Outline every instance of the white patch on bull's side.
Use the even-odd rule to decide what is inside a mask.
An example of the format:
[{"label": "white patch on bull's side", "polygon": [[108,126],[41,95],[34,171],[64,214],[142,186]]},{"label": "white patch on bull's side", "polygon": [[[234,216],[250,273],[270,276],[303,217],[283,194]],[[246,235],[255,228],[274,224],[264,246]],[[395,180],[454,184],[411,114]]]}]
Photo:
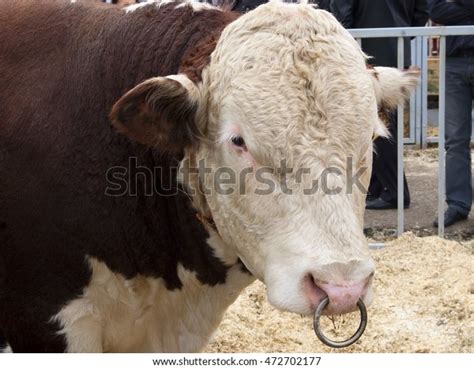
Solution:
[{"label": "white patch on bull's side", "polygon": [[189,0],[148,0],[147,2],[135,4],[130,5],[124,8],[126,13],[130,13],[136,10],[149,5],[154,5],[158,7],[171,3],[181,3],[176,6],[176,9],[186,6],[191,6],[195,11],[199,11],[209,9],[218,9],[210,4]]},{"label": "white patch on bull's side", "polygon": [[207,241],[207,242],[214,252],[214,255],[226,265],[232,265],[238,262],[238,257],[235,253],[233,249],[223,241],[216,231],[214,231],[211,227],[207,227],[207,230],[210,236]]},{"label": "white patch on bull's side", "polygon": [[204,348],[220,322],[225,311],[235,300],[243,288],[252,282],[253,278],[241,271],[240,265],[234,265],[228,271],[226,283],[213,286],[204,285],[199,282],[194,272],[187,271],[182,265],[178,265],[178,276],[183,284],[182,288],[171,291],[167,289],[162,279],[140,276],[127,280],[121,275],[113,272],[103,263],[93,258],[88,258],[93,275],[90,282],[84,290],[82,296],[68,303],[53,319],[60,323],[62,327],[60,334],[65,334],[68,352],[197,352]]}]

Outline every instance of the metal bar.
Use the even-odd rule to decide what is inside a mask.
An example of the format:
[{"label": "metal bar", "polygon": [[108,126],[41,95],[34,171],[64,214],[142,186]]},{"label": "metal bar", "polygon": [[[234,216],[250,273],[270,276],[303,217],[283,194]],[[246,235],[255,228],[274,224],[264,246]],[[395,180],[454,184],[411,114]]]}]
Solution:
[{"label": "metal bar", "polygon": [[368,247],[372,250],[376,250],[381,249],[385,247],[385,243],[381,242],[376,242],[374,243],[369,243]]},{"label": "metal bar", "polygon": [[427,139],[428,121],[428,60],[429,48],[428,46],[429,38],[425,37],[422,37],[422,48],[421,79],[421,84],[420,82],[421,90],[421,148],[423,149],[427,148],[427,144],[426,137]]},{"label": "metal bar", "polygon": [[[397,198],[398,196],[397,211],[398,218],[397,227],[397,234],[400,235],[404,232],[404,188],[403,183],[404,163],[403,159],[404,139],[404,111],[403,106],[401,103],[397,109],[397,133],[398,137],[397,142],[397,165],[398,169],[397,174]],[[398,37],[397,43],[398,49],[397,53],[398,59],[398,69],[404,69],[404,37]]]},{"label": "metal bar", "polygon": [[[403,141],[405,143],[416,144],[416,109],[417,89],[416,89],[410,93],[409,116],[409,137]],[[411,51],[410,55],[411,55],[410,65],[417,65],[417,54],[418,50],[417,45],[417,38],[413,39],[415,40],[411,40],[410,45]]]},{"label": "metal bar", "polygon": [[[416,87],[415,104],[415,144],[419,147],[421,147],[421,142],[422,120],[422,92],[423,76],[421,76],[421,80],[420,84]],[[416,37],[416,61],[415,65],[419,66],[421,70],[423,61],[423,37]]]},{"label": "metal bar", "polygon": [[[438,144],[439,142],[439,141],[438,137],[427,137],[426,139],[426,143],[431,144]],[[471,138],[471,145],[474,145],[474,136],[472,137]]]},{"label": "metal bar", "polygon": [[[410,93],[409,118],[409,134],[407,139],[406,137],[404,141],[405,145],[408,141],[411,145],[416,143],[416,110],[417,88]],[[410,47],[411,51],[410,53],[411,57],[410,61],[410,65],[418,65],[417,61],[418,51],[417,38],[415,38],[410,41]]]},{"label": "metal bar", "polygon": [[[414,134],[415,136],[415,145],[421,148],[421,135],[420,137],[421,128],[421,86],[423,82],[422,80],[421,83],[416,87],[415,94],[415,112],[414,110],[415,130]],[[416,44],[415,53],[415,61],[414,65],[415,65],[421,68],[423,61],[423,56],[422,37],[415,37],[415,46]]]},{"label": "metal bar", "polygon": [[[417,108],[416,105],[417,95],[416,90],[410,93],[409,104],[409,133],[408,142],[411,144],[415,144],[416,142],[415,132],[416,128],[415,129],[416,123],[416,112]],[[405,138],[405,142],[407,141]]]},{"label": "metal bar", "polygon": [[444,237],[444,213],[445,191],[445,94],[446,72],[445,74],[446,66],[446,37],[441,35],[440,39],[439,62],[439,143],[438,147],[439,151],[439,156],[438,163],[439,161],[438,178],[438,233],[439,237]]},{"label": "metal bar", "polygon": [[376,38],[399,37],[431,36],[443,36],[466,35],[474,35],[474,26],[451,26],[447,27],[441,26],[439,27],[411,27],[381,28],[351,29],[349,31],[354,38]]}]

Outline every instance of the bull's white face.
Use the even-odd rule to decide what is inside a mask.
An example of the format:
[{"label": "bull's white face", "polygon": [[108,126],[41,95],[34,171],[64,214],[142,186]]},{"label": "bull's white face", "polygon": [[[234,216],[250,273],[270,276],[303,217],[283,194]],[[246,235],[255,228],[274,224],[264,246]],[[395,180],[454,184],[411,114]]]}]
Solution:
[{"label": "bull's white face", "polygon": [[[214,53],[204,81],[207,86],[207,119],[205,131],[212,144],[203,146],[196,156],[216,173],[221,168],[229,168],[235,175],[234,184],[216,187],[216,175],[201,176],[206,188],[211,190],[206,199],[221,236],[234,250],[251,272],[267,284],[269,301],[279,308],[302,313],[311,313],[324,294],[338,293],[358,295],[347,299],[334,297],[333,310],[344,311],[354,308],[359,297],[370,303],[370,281],[374,268],[363,233],[364,189],[348,183],[357,172],[364,172],[359,181],[366,189],[370,175],[373,135],[378,123],[377,104],[371,77],[367,70],[364,57],[357,44],[329,13],[314,10],[309,6],[270,4],[244,16],[226,28]],[[353,166],[348,179],[347,175],[348,165]],[[231,178],[224,173],[220,178]]]},{"label": "bull's white face", "polygon": [[198,106],[197,123],[199,130],[205,137],[197,147],[188,148],[185,160],[197,166],[200,161],[207,171],[187,183],[190,187],[206,189],[194,198],[196,206],[200,212],[214,219],[220,236],[230,252],[238,256],[252,273],[266,284],[270,302],[278,308],[304,314],[312,313],[321,300],[328,295],[330,303],[326,312],[342,313],[354,310],[359,297],[369,304],[372,298],[371,285],[374,267],[363,232],[365,193],[370,178],[373,136],[386,132],[378,116],[378,105],[393,106],[402,101],[409,88],[416,84],[417,72],[402,72],[389,68],[367,69],[364,55],[356,42],[331,14],[305,5],[268,3],[248,13],[226,27],[220,38],[209,65],[203,72],[203,82],[197,86],[183,76],[170,77],[187,90],[190,99]]},{"label": "bull's white face", "polygon": [[[203,145],[197,155],[214,173],[202,178],[206,188],[211,190],[206,199],[221,236],[234,250],[251,272],[267,284],[269,301],[279,308],[300,313],[311,313],[322,298],[328,293],[331,303],[329,311],[344,312],[354,309],[359,297],[369,304],[372,298],[371,283],[374,267],[363,232],[365,193],[370,178],[373,136],[380,128],[373,77],[367,70],[364,56],[356,42],[329,13],[315,10],[311,7],[285,4],[268,4],[242,17],[224,30],[205,76],[207,112],[204,130],[212,145]],[[222,184],[216,189],[216,179],[230,179],[228,174],[216,175],[217,171],[230,172],[219,168],[228,168],[236,175],[232,185]],[[310,191],[316,181],[319,185],[319,191]],[[351,183],[351,178],[357,178],[359,182]]]}]

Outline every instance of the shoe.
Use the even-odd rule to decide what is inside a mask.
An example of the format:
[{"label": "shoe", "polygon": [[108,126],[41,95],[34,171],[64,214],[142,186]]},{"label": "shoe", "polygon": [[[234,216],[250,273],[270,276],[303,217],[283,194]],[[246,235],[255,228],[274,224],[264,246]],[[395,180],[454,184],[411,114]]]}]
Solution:
[{"label": "shoe", "polygon": [[[456,210],[452,208],[448,208],[444,214],[444,227],[448,227],[462,220],[463,220],[467,219],[468,215],[467,214],[463,214]],[[437,219],[433,222],[433,226],[438,229],[438,219]]]},{"label": "shoe", "polygon": [[[375,210],[376,210],[397,209],[397,205],[396,203],[388,202],[379,197],[373,200],[366,201],[366,209]],[[403,209],[407,209],[410,205],[405,204]]]}]

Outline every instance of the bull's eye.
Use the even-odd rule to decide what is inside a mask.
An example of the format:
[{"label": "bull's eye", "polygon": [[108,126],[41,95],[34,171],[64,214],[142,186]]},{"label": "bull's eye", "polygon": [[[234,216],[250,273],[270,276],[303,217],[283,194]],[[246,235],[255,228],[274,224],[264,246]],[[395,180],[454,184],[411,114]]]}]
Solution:
[{"label": "bull's eye", "polygon": [[244,139],[240,136],[236,136],[231,139],[233,140],[231,140],[234,145],[238,147],[245,147],[245,143]]}]

